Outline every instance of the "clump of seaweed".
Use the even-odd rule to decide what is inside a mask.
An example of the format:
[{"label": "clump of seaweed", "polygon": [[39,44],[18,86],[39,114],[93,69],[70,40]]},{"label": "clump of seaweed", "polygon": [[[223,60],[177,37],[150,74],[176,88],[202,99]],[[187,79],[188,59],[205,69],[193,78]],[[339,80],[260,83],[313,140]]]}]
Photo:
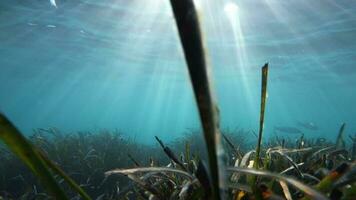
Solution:
[{"label": "clump of seaweed", "polygon": [[[226,189],[226,199],[305,199],[352,199],[355,191],[355,161],[346,149],[343,150],[337,149],[337,142],[333,143],[325,140],[318,140],[302,138],[297,142],[293,144],[288,144],[288,147],[276,146],[267,146],[260,149],[260,161],[259,168],[256,169],[253,164],[255,157],[256,151],[243,148],[236,148],[237,141],[232,142],[226,135],[225,137],[228,142],[224,143],[228,153],[228,166],[226,171],[229,176]],[[117,169],[106,172],[108,176],[119,174],[128,176],[138,187],[125,192],[132,194],[136,197],[159,199],[206,199],[210,192],[212,186],[208,177],[206,168],[200,160],[193,156],[189,155],[190,147],[186,146],[185,152],[181,152],[181,156],[177,156],[176,152],[165,153],[170,160],[167,165],[141,167],[126,169]],[[247,178],[252,175],[256,177],[254,185]],[[163,149],[167,149],[167,146],[163,144]],[[250,187],[255,186],[255,191]]]},{"label": "clump of seaweed", "polygon": [[[96,132],[63,133],[53,127],[48,129],[36,129],[29,139],[33,146],[40,150],[58,166],[94,199],[207,199],[212,187],[208,169],[204,162],[207,156],[204,152],[203,137],[199,138],[202,134],[197,130],[193,130],[177,140],[166,143],[161,139],[157,137],[157,145],[153,147],[140,144],[127,138],[123,138],[118,131],[109,132],[105,130]],[[255,185],[262,199],[274,198],[287,199],[323,199],[337,196],[335,199],[351,199],[355,194],[355,161],[354,156],[351,152],[352,144],[343,149],[337,148],[337,141],[333,142],[320,138],[306,138],[302,136],[296,141],[285,138],[273,138],[261,146],[259,169],[254,169],[253,164],[256,150],[250,148],[247,141],[242,140],[248,131],[237,129],[233,131],[227,129],[222,131],[223,139],[223,146],[226,152],[227,176],[225,194],[225,199],[256,199],[256,193],[252,191],[248,176],[256,176]],[[4,199],[49,199],[51,194],[46,192],[31,174],[17,158],[1,145],[0,164],[1,174],[0,195]],[[60,176],[54,175],[55,179],[69,198],[79,198],[78,194],[69,187]]]},{"label": "clump of seaweed", "polygon": [[[141,187],[130,181],[130,177],[114,175],[110,176],[105,176],[105,172],[109,171],[116,168],[125,169],[129,169],[133,167],[145,167],[143,168],[164,167],[173,168],[179,170],[183,169],[182,164],[186,169],[182,171],[193,175],[198,169],[200,178],[206,187],[210,187],[210,180],[207,179],[207,173],[205,165],[200,160],[206,158],[203,142],[202,134],[197,130],[191,130],[186,133],[184,137],[179,138],[166,144],[159,138],[165,148],[170,150],[171,154],[166,154],[157,141],[157,146],[144,145],[127,138],[122,138],[123,134],[118,131],[109,131],[105,130],[94,132],[63,133],[57,128],[42,129],[35,129],[32,135],[28,137],[28,141],[41,152],[73,180],[93,199],[105,199],[146,198],[148,192],[144,191]],[[4,199],[48,199],[52,196],[39,184],[37,180],[15,155],[9,151],[4,145],[0,145],[0,196]],[[68,198],[79,198],[78,194],[69,187],[60,176],[54,174],[54,177],[60,187],[65,191]],[[185,178],[178,175],[173,179],[177,182],[174,187],[158,187],[159,193],[166,191],[160,196],[168,196],[175,188],[183,184]],[[243,146],[240,139],[245,131],[237,129],[233,131],[222,132],[234,143],[239,142]],[[155,178],[158,180],[161,174],[159,173],[149,178],[151,183],[155,183]],[[175,162],[169,155],[174,154]],[[181,167],[176,163],[181,162]],[[156,185],[160,185],[157,181]]]},{"label": "clump of seaweed", "polygon": [[[156,148],[137,143],[130,139],[124,139],[118,131],[111,132],[104,130],[97,132],[62,133],[57,128],[51,128],[47,129],[36,129],[28,140],[39,150],[50,160],[64,172],[70,177],[93,198],[103,195],[115,197],[117,188],[121,188],[128,184],[128,180],[121,178],[105,178],[104,172],[117,167],[132,167],[133,163],[129,156],[138,158],[142,163],[142,165],[146,165],[150,162],[149,158],[158,163],[162,163],[166,161],[163,156],[164,154],[159,152]],[[2,146],[0,157],[0,168],[3,169],[1,175],[0,190],[7,194],[3,195],[18,199],[22,196],[36,196],[39,194],[43,196],[44,192],[36,180],[14,155]],[[71,191],[60,176],[55,175],[55,179],[66,192],[68,196],[76,196],[75,192]]]}]

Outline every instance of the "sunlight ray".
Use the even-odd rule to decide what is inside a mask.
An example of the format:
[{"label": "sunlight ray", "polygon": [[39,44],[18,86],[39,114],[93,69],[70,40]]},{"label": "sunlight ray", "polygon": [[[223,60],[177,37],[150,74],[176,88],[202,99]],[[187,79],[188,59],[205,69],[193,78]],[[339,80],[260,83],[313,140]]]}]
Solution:
[{"label": "sunlight ray", "polygon": [[[242,83],[245,89],[246,95],[248,102],[253,102],[252,99],[252,95],[250,91],[250,88],[248,76],[247,72],[249,63],[248,56],[247,56],[245,47],[246,47],[245,43],[244,34],[241,25],[239,13],[239,9],[238,5],[232,2],[227,2],[224,7],[224,11],[230,23],[231,27],[233,31],[233,40],[235,48],[234,52],[236,53],[236,58],[238,65],[236,68],[239,72],[240,73],[239,77],[242,81]],[[254,105],[250,104],[249,103],[250,110],[253,110]]]}]

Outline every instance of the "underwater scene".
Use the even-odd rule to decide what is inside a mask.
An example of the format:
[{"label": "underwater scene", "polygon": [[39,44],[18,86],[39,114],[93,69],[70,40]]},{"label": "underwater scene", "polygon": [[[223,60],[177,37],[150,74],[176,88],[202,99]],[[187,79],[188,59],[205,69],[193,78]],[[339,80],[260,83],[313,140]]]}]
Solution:
[{"label": "underwater scene", "polygon": [[130,199],[169,200],[273,200],[277,199],[320,200],[356,200],[356,0],[350,0],[78,0],[0,0],[0,200],[84,199],[103,200]]}]

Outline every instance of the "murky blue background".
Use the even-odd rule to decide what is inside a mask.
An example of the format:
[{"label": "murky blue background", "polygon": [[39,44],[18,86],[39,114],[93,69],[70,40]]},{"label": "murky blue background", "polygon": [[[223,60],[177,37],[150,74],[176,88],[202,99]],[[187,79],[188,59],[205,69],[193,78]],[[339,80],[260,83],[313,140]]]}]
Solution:
[{"label": "murky blue background", "polygon": [[[188,129],[200,127],[192,91],[174,20],[168,0],[74,0],[56,0],[57,9],[46,0],[0,0],[0,109],[25,133],[30,134],[33,128],[56,127],[64,131],[75,131],[109,129],[118,129],[142,142],[152,143],[154,134],[166,140],[181,136]],[[241,128],[257,130],[260,104],[260,67],[267,61],[270,65],[269,87],[265,129],[267,136],[274,136],[273,126],[291,126],[299,128],[308,135],[334,138],[341,123],[346,122],[346,133],[356,132],[356,0],[242,0],[238,1],[218,0],[199,0],[197,4],[202,22],[211,67],[215,91],[220,109],[222,128]],[[319,131],[310,131],[296,126],[297,121],[314,123],[319,127]]]}]

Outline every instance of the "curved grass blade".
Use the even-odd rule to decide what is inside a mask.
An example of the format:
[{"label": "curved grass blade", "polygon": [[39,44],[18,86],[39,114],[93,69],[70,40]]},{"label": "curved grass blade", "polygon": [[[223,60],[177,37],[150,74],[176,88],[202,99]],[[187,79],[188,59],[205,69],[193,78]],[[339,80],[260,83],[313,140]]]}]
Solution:
[{"label": "curved grass blade", "polygon": [[343,148],[338,148],[340,149],[337,149],[333,151],[331,151],[328,155],[327,154],[328,158],[339,156],[344,156],[348,155],[348,151],[347,150]]},{"label": "curved grass blade", "polygon": [[321,180],[316,177],[312,175],[307,173],[303,173],[304,179],[308,179],[313,181],[317,183],[321,182],[319,181]]},{"label": "curved grass blade", "polygon": [[[125,188],[118,193],[118,199],[121,199],[121,197],[130,192],[135,185],[135,183],[139,184],[141,183],[138,183],[135,179],[134,181],[135,177],[131,176],[129,177],[127,177],[133,180],[133,184],[132,182],[128,184]],[[140,182],[142,181],[144,182],[151,177],[151,174],[149,173],[148,173],[143,176],[139,178]],[[108,177],[107,175],[106,178]],[[142,187],[141,184],[140,186]],[[124,175],[126,175],[125,173]],[[152,194],[152,191],[151,192]]]},{"label": "curved grass blade", "polygon": [[250,150],[252,151],[247,152],[243,157],[240,163],[240,167],[246,167],[248,164],[248,162],[252,154],[255,153],[255,150]]},{"label": "curved grass blade", "polygon": [[158,190],[150,184],[149,183],[142,180],[134,174],[127,174],[128,178],[130,178],[132,180],[145,190],[150,192],[152,194],[158,197],[161,197],[162,196]]},{"label": "curved grass blade", "polygon": [[[252,154],[255,153],[255,150],[252,150],[244,154],[240,163],[236,162],[234,166],[236,167],[240,166],[238,167],[247,167],[248,165],[249,160]],[[240,177],[238,173],[232,173],[230,177],[230,181],[235,182],[237,182]]]},{"label": "curved grass blade", "polygon": [[281,148],[273,149],[270,150],[270,153],[274,153],[275,151],[279,151],[285,154],[297,153],[306,152],[313,150],[313,148],[312,147],[308,147],[308,148],[292,149]]},{"label": "curved grass blade", "polygon": [[[221,141],[218,122],[218,111],[212,93],[211,86],[211,82],[209,77],[208,66],[206,61],[201,32],[199,24],[198,16],[196,12],[193,0],[170,0],[182,45],[190,76],[199,112],[204,134],[204,136],[208,153],[210,174],[212,178],[212,198],[216,200],[223,198],[221,191],[223,191],[224,178],[224,163],[219,161],[220,157],[223,153],[223,150],[220,144]],[[219,158],[217,154],[217,153],[219,153]]]},{"label": "curved grass blade", "polygon": [[280,151],[274,151],[274,152],[279,154],[289,162],[296,171],[301,178],[304,178],[304,176],[300,169],[299,168],[297,164],[297,163],[294,162],[292,158],[291,158],[287,155]]},{"label": "curved grass blade", "polygon": [[75,183],[75,181],[71,178],[61,169],[54,163],[45,156],[42,152],[38,150],[38,152],[42,159],[44,160],[48,167],[49,167],[56,173],[60,176],[67,182],[69,186],[81,196],[83,200],[91,200],[90,196],[79,186]]},{"label": "curved grass blade", "polygon": [[312,154],[311,157],[312,158],[316,157],[317,155],[322,153],[326,152],[335,148],[335,146],[330,146],[320,149]]},{"label": "curved grass blade", "polygon": [[55,180],[50,171],[44,160],[42,159],[40,155],[27,140],[14,126],[5,116],[0,113],[0,137],[13,153],[15,153],[30,169],[40,180],[44,188],[48,190],[49,193],[58,199],[62,199],[64,200],[68,199],[63,191]]},{"label": "curved grass blade", "polygon": [[143,167],[141,168],[123,169],[116,169],[105,172],[105,175],[108,176],[115,174],[122,174],[126,175],[130,174],[141,173],[153,172],[158,173],[165,173],[169,172],[172,173],[179,174],[187,178],[191,181],[195,178],[194,177],[188,173],[182,170],[175,169],[164,167]]},{"label": "curved grass blade", "polygon": [[[126,176],[143,189],[150,192],[150,193],[154,195],[159,199],[166,199],[160,190],[153,186],[160,183],[159,181],[156,181],[155,184],[151,184],[146,180],[154,176],[157,174],[160,174],[165,175],[165,173],[172,173],[179,174],[183,176],[187,177],[189,182],[193,182],[195,180],[193,176],[186,172],[181,170],[164,167],[144,167],[140,168],[124,169],[119,169],[111,170],[106,172],[105,175],[108,176],[116,174],[121,174]],[[133,187],[133,184],[131,184],[121,192],[120,191],[119,196],[123,195]],[[161,179],[165,179],[169,181],[172,181],[175,186],[175,183],[170,179],[172,178],[168,177],[162,176]],[[135,174],[138,173],[148,173],[140,177]]]},{"label": "curved grass blade", "polygon": [[253,175],[262,176],[271,178],[281,180],[299,189],[314,199],[321,200],[327,200],[329,199],[316,190],[292,178],[286,177],[279,174],[269,172],[260,170],[245,168],[234,167],[230,167],[226,170],[233,172],[238,172],[246,174]]},{"label": "curved grass blade", "polygon": [[285,182],[280,180],[279,182],[282,188],[284,195],[286,199],[287,200],[293,200],[292,197],[292,196],[289,190],[288,186]]},{"label": "curved grass blade", "polygon": [[[189,181],[185,183],[182,187],[178,194],[179,200],[182,200],[189,199],[190,194],[193,188],[193,185],[196,184],[196,183]],[[199,180],[195,179],[196,182],[199,182],[197,181]]]}]

